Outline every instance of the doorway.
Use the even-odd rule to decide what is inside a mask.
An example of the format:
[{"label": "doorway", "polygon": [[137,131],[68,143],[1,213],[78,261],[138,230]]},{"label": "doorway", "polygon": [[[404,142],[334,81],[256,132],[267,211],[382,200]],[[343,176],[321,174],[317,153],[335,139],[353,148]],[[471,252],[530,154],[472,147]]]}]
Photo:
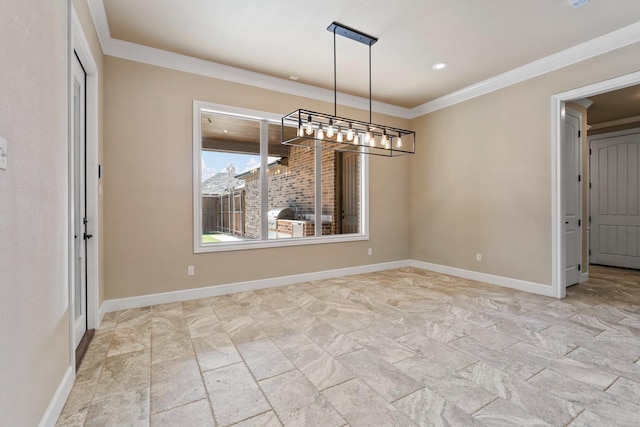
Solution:
[{"label": "doorway", "polygon": [[98,95],[99,91],[98,78],[98,67],[73,5],[70,6],[70,19],[71,23],[68,90],[69,142],[68,226],[69,316],[69,359],[71,368],[77,369],[81,360],[81,352],[87,348],[91,333],[100,324],[100,316],[98,308],[98,298],[100,282],[99,265],[99,197],[102,193],[100,182],[101,169],[98,163]]},{"label": "doorway", "polygon": [[565,169],[563,146],[563,139],[565,119],[565,103],[573,100],[577,100],[627,87],[640,84],[640,71],[558,94],[552,96],[552,295],[557,298],[564,298],[566,294],[566,278],[565,263],[567,240],[565,234],[565,221],[563,208],[565,193],[564,185]]}]

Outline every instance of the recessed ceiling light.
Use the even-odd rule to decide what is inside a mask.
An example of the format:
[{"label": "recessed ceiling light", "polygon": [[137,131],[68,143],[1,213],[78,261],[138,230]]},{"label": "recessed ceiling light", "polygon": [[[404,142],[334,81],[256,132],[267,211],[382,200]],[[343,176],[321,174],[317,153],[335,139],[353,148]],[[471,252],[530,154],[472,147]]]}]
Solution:
[{"label": "recessed ceiling light", "polygon": [[436,63],[431,67],[435,70],[441,70],[447,67],[448,64],[445,62],[440,62]]},{"label": "recessed ceiling light", "polygon": [[290,75],[289,78],[291,80],[296,81],[298,80],[298,76]]},{"label": "recessed ceiling light", "polygon": [[587,3],[590,0],[570,0],[570,3],[573,8],[577,8]]},{"label": "recessed ceiling light", "polygon": [[228,133],[228,130],[224,129],[223,132],[224,133]]}]

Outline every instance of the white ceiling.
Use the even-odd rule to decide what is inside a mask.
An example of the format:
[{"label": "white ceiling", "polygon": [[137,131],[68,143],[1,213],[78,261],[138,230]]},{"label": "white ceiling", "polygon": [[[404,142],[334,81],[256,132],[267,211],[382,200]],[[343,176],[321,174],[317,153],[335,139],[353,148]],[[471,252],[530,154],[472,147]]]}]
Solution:
[{"label": "white ceiling", "polygon": [[[613,32],[638,23],[640,19],[640,0],[592,0],[580,8],[573,9],[567,0],[325,0],[321,1],[293,0],[88,0],[103,44],[109,38],[177,53],[282,79],[297,75],[299,83],[333,90],[333,34],[325,30],[334,20],[380,39],[372,48],[373,99],[406,108],[414,108],[477,83]],[[337,91],[368,98],[368,47],[348,39],[337,37]],[[436,72],[431,66],[438,61],[447,61],[448,68]],[[103,3],[106,22],[99,22],[100,14],[95,12]]]}]

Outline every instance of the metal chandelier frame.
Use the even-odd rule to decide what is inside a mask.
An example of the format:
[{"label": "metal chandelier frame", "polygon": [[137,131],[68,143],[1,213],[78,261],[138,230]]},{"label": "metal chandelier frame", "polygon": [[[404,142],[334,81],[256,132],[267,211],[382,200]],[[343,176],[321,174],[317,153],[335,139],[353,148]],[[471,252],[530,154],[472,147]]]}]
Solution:
[{"label": "metal chandelier frame", "polygon": [[[415,132],[379,124],[372,124],[371,48],[379,39],[338,23],[334,22],[326,29],[333,33],[334,73],[334,115],[303,109],[298,109],[282,117],[282,134],[281,143],[285,145],[309,147],[317,147],[344,152],[353,152],[391,157],[415,153]],[[369,122],[337,116],[337,77],[336,54],[336,35],[340,35],[369,46]],[[285,134],[285,127],[293,127],[297,129],[296,134],[292,139]]]}]

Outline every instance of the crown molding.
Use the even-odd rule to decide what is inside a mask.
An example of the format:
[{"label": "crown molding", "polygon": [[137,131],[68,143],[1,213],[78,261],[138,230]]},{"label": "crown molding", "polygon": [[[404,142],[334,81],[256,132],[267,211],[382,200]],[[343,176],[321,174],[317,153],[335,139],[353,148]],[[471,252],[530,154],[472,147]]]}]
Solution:
[{"label": "crown molding", "polygon": [[[104,54],[129,60],[204,76],[327,102],[333,102],[333,91],[317,87],[196,58],[111,38],[103,0],[87,0]],[[492,92],[620,48],[640,41],[640,22],[628,26],[487,79],[410,109],[373,100],[372,111],[406,119],[413,119]],[[338,101],[340,105],[369,110],[369,99],[338,92]]]},{"label": "crown molding", "polygon": [[409,118],[412,119],[471,99],[542,75],[606,53],[640,41],[640,22],[628,26],[564,50],[469,86],[411,109]]},{"label": "crown molding", "polygon": [[597,123],[590,126],[589,130],[596,130],[606,128],[634,123],[640,123],[640,115],[635,116],[614,120],[605,122]]},{"label": "crown molding", "polygon": [[[334,97],[334,91],[246,70],[188,56],[115,39],[111,39],[103,44],[103,53],[107,55],[138,62],[204,76],[222,80],[313,99],[333,103]],[[393,116],[406,118],[409,114],[409,109],[389,104],[373,101],[372,110],[376,112]],[[340,105],[369,110],[369,99],[338,92],[337,97]]]},{"label": "crown molding", "polygon": [[578,99],[571,101],[581,106],[586,109],[590,108],[590,106],[594,103],[588,98],[580,98],[582,99]]}]

